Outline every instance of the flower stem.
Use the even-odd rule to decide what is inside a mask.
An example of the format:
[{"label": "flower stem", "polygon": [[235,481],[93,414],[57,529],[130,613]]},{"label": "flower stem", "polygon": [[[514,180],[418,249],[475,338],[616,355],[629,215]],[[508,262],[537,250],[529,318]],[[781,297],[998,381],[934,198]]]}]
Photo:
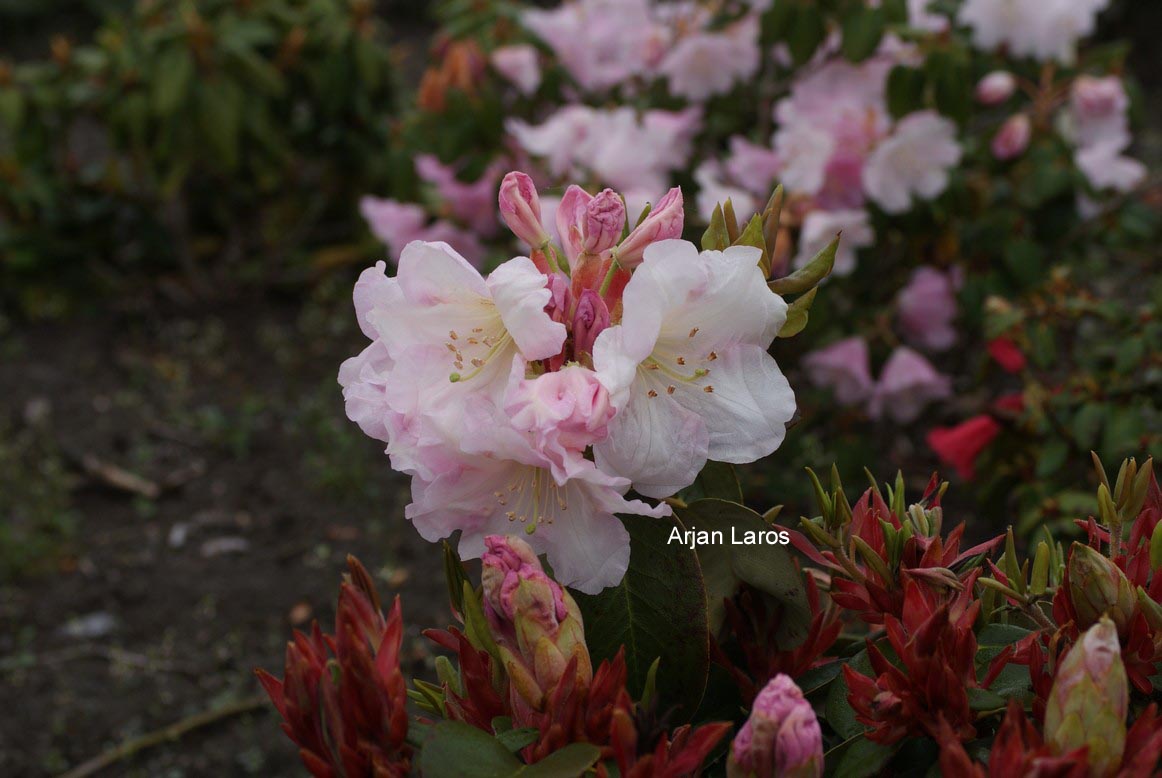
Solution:
[{"label": "flower stem", "polygon": [[611,258],[610,268],[605,276],[599,289],[599,294],[603,297],[606,295],[611,285],[616,272],[620,269],[620,266],[615,258]]}]

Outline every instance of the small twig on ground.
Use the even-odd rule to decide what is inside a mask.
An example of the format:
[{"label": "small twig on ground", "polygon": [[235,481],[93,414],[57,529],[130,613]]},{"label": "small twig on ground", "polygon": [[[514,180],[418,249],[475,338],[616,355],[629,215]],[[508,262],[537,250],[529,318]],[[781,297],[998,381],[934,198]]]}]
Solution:
[{"label": "small twig on ground", "polygon": [[112,488],[144,497],[148,499],[155,499],[162,493],[159,485],[152,481],[112,463],[101,459],[94,454],[85,454],[81,459],[81,465],[87,474]]},{"label": "small twig on ground", "polygon": [[188,717],[158,730],[125,741],[117,746],[90,759],[62,775],[58,778],[86,778],[118,762],[131,757],[142,751],[169,741],[175,740],[190,732],[238,715],[265,708],[270,704],[268,698],[263,695],[256,695],[225,706]]}]

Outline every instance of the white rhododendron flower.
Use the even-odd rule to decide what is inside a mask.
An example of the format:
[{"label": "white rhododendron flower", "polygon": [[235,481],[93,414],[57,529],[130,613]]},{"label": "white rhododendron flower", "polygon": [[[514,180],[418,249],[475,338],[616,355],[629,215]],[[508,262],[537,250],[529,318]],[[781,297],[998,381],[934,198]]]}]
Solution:
[{"label": "white rhododendron flower", "polygon": [[594,365],[620,409],[611,425],[608,438],[593,448],[600,467],[629,477],[638,491],[649,496],[667,496],[691,483],[708,459],[734,463],[751,462],[777,449],[796,407],[792,390],[767,350],[786,318],[786,303],[768,290],[758,263],[759,249],[742,247],[700,252],[692,243],[672,239],[651,245],[625,290],[623,323],[606,330],[598,339],[594,351]]},{"label": "white rhododendron flower", "polygon": [[934,112],[925,111],[911,114],[898,123],[890,136],[871,152],[864,170],[864,186],[869,197],[889,213],[901,213],[911,208],[913,197],[928,200],[934,198],[947,188],[950,168],[960,161],[962,150],[956,139],[956,125]]}]

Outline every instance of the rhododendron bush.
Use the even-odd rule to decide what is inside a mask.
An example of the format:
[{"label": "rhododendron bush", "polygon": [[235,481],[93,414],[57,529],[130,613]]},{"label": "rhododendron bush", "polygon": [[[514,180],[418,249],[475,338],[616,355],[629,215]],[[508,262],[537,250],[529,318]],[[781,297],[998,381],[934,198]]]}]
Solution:
[{"label": "rhododendron bush", "polygon": [[[444,22],[413,113],[399,122],[400,136],[423,153],[402,163],[415,187],[365,200],[369,226],[396,253],[412,238],[462,233],[463,255],[484,267],[508,256],[512,247],[480,193],[497,185],[505,163],[526,170],[540,187],[544,229],[559,238],[555,212],[568,184],[580,181],[592,192],[612,186],[634,215],[677,183],[687,193],[688,239],[710,223],[716,204],[728,202],[741,223],[763,209],[775,183],[786,190],[783,217],[770,249],[777,274],[803,266],[842,231],[825,305],[816,310],[809,338],[787,350],[782,365],[790,376],[803,375],[798,398],[810,425],[783,452],[792,473],[826,455],[851,477],[888,441],[893,462],[942,459],[988,506],[1004,509],[1016,475],[1026,485],[1034,474],[1045,487],[1020,496],[1021,509],[1035,520],[1061,518],[1043,504],[1054,491],[1071,487],[1091,447],[1114,459],[1156,444],[1156,434],[1131,440],[1125,429],[1157,429],[1159,384],[1148,352],[1085,368],[1091,386],[1114,380],[1132,388],[1114,398],[1082,398],[1058,423],[1029,425],[1011,402],[997,406],[991,400],[1018,392],[1014,359],[1045,347],[1017,338],[1007,362],[995,359],[998,304],[1019,308],[1045,298],[1061,313],[1058,332],[1084,332],[1093,309],[1068,305],[1060,278],[1117,306],[1128,292],[1142,321],[1156,321],[1158,289],[1091,288],[1090,277],[1120,283],[1150,273],[1159,221],[1148,195],[1146,167],[1132,155],[1135,85],[1125,71],[1125,48],[1091,42],[1107,1],[982,0],[862,2],[688,2],[568,0],[554,4],[449,1],[439,4]],[[989,434],[969,441],[992,456],[984,477],[947,455],[944,431],[985,415],[1002,431],[1034,428],[1057,468],[1031,468],[1023,446],[983,446]],[[771,500],[798,486],[774,473],[767,478]],[[974,398],[981,376],[1009,391]],[[1105,407],[1075,420],[1082,405]]]},{"label": "rhododendron bush", "polygon": [[[339,368],[347,414],[365,433],[385,443],[391,467],[411,477],[411,500],[403,516],[428,541],[442,540],[452,625],[422,633],[439,651],[432,680],[404,678],[401,662],[404,611],[399,598],[387,609],[363,565],[350,558],[332,634],[315,625],[289,642],[282,677],[260,670],[260,679],[312,775],[536,776],[797,776],[898,774],[1151,776],[1162,767],[1162,726],[1156,702],[1162,670],[1162,497],[1150,460],[1125,460],[1113,476],[1093,454],[1097,509],[1043,535],[1022,555],[1015,530],[984,539],[943,505],[949,485],[932,474],[921,494],[909,496],[905,476],[852,491],[834,466],[828,478],[806,473],[817,510],[797,519],[748,507],[737,474],[795,437],[796,397],[776,358],[826,298],[843,239],[836,237],[793,272],[775,262],[788,199],[780,186],[752,218],[741,221],[732,203],[717,204],[698,245],[684,241],[683,191],[672,189],[632,219],[622,193],[567,187],[549,231],[539,190],[527,174],[511,171],[497,185],[499,218],[525,251],[483,274],[447,242],[418,239],[364,273],[354,288],[355,313],[370,345]],[[902,423],[921,412],[914,379],[919,353],[901,348],[884,371],[900,375],[864,400]],[[945,430],[933,442],[958,468],[971,467],[980,451],[961,440],[997,432]],[[844,359],[817,360],[813,370],[843,372],[866,347],[851,341]],[[991,349],[996,360],[1017,360],[1020,351],[1007,340]],[[949,395],[948,380],[932,375],[929,400]]]}]

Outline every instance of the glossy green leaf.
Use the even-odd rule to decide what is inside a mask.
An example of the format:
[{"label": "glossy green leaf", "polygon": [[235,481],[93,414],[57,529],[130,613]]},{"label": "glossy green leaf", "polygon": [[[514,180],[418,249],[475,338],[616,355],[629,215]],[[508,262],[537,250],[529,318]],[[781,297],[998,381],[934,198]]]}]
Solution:
[{"label": "glossy green leaf", "polygon": [[880,8],[864,7],[856,10],[848,15],[843,22],[841,53],[850,62],[860,62],[866,59],[876,51],[883,37],[885,29],[885,19]]},{"label": "glossy green leaf", "polygon": [[500,741],[483,731],[462,722],[444,721],[433,727],[424,742],[420,760],[421,771],[425,778],[512,778],[522,768],[522,764]]},{"label": "glossy green leaf", "polygon": [[[825,710],[825,718],[829,725],[843,738],[851,738],[863,734],[865,727],[856,720],[854,711],[847,700],[848,688],[845,679],[841,672],[829,686]],[[867,650],[863,649],[846,662],[853,670],[872,677],[873,672]]]},{"label": "glossy green leaf", "polygon": [[833,773],[834,778],[870,778],[879,774],[887,765],[898,748],[898,744],[887,746],[873,742],[864,737],[860,737],[845,746]]},{"label": "glossy green leaf", "polygon": [[683,524],[673,519],[657,519],[626,515],[622,520],[631,536],[629,569],[620,584],[595,595],[573,593],[583,615],[586,639],[594,664],[613,657],[624,645],[629,689],[645,689],[652,663],[660,657],[657,679],[661,710],[673,705],[679,706],[676,720],[688,720],[697,709],[707,683],[710,637],[707,619],[705,584],[696,553],[680,540]]},{"label": "glossy green leaf", "polygon": [[[723,599],[733,596],[740,583],[744,582],[774,599],[781,611],[781,618],[776,636],[780,648],[785,650],[796,647],[805,637],[810,619],[810,611],[801,575],[787,546],[770,542],[781,527],[769,525],[757,513],[738,503],[719,499],[701,499],[676,510],[684,525],[688,530],[720,534],[709,536],[722,542],[698,544],[697,551],[706,585],[706,601],[712,629],[717,629],[724,617]],[[762,544],[743,544],[746,539],[762,539]]]}]

